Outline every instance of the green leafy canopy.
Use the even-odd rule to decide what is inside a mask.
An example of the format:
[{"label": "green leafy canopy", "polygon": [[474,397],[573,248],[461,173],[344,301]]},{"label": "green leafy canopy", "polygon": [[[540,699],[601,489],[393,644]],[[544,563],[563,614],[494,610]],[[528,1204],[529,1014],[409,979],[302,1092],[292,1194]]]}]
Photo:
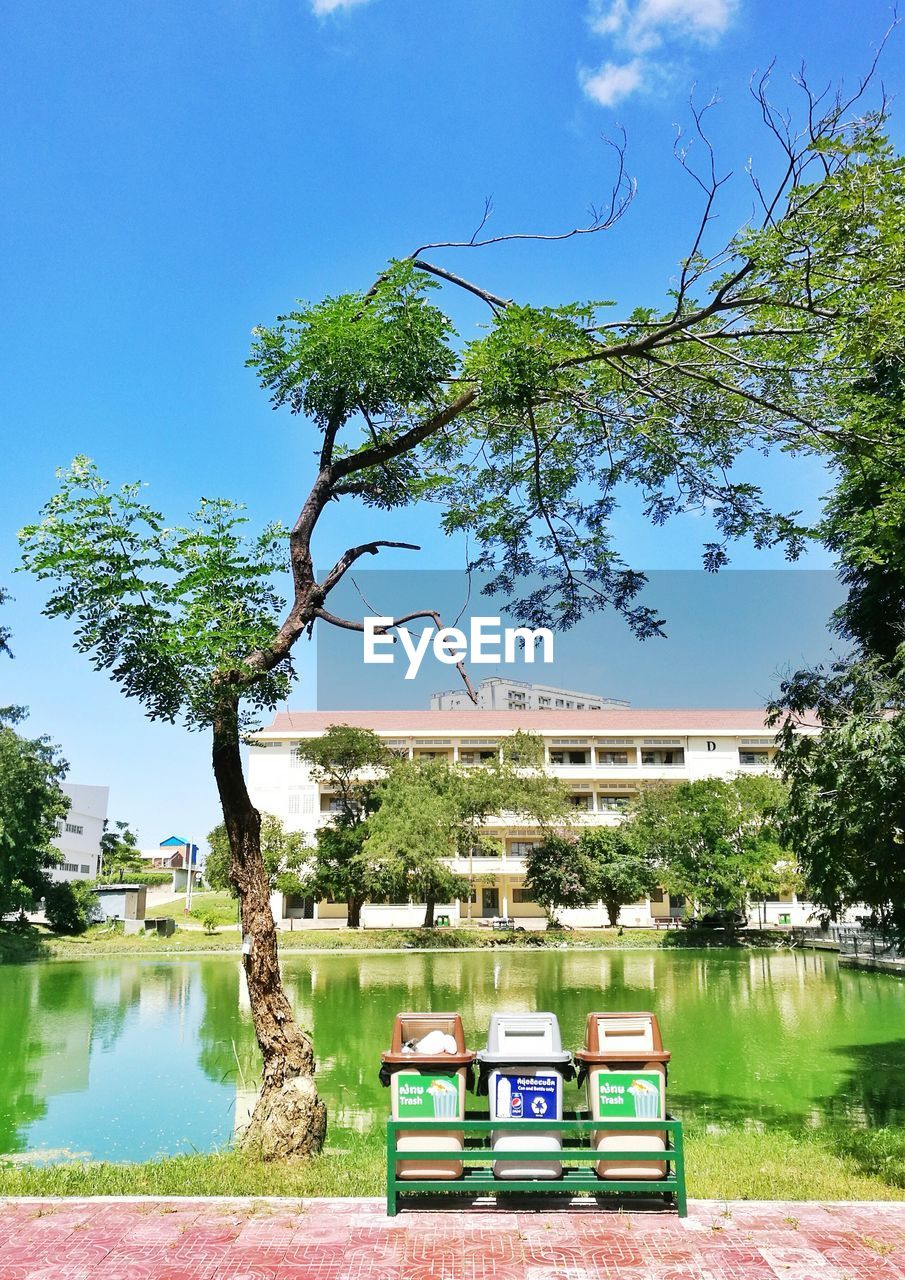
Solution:
[{"label": "green leafy canopy", "polygon": [[[234,670],[250,652],[271,640],[285,603],[273,586],[274,575],[286,568],[286,535],[279,525],[269,525],[259,536],[247,537],[242,506],[224,499],[203,499],[189,526],[166,527],[162,514],[142,501],[139,483],[112,489],[91,461],[81,456],[59,475],[59,492],[45,505],[40,522],[25,528],[20,535],[24,565],[39,579],[53,583],[44,614],[76,620],[75,643],[79,651],[90,654],[97,669],[108,669],[127,695],[141,701],[151,719],[175,720],[180,714],[191,728],[209,724],[216,707],[218,678]],[[249,691],[249,711],[273,708],[288,690],[288,668],[261,676]]]}]

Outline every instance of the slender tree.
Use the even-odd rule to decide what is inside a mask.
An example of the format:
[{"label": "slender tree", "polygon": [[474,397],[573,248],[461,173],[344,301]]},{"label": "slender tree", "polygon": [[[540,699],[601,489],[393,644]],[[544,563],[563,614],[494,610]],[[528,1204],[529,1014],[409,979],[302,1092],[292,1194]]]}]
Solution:
[{"label": "slender tree", "polygon": [[[25,562],[52,589],[46,612],[76,620],[76,644],[155,717],[184,720],[211,733],[213,766],[231,849],[231,872],[250,949],[243,959],[262,1064],[262,1089],[247,1136],[266,1154],[316,1150],[322,1141],[326,1115],[315,1090],[313,1044],[296,1023],[280,980],[276,936],[260,848],[260,816],[248,794],[241,758],[242,729],[286,695],[293,644],[320,622],[359,630],[363,623],[331,612],[329,594],[362,557],[410,543],[377,539],[348,548],[322,576],[315,575],[311,540],[325,514],[352,500],[386,513],[429,499],[443,503],[443,529],[469,532],[479,565],[523,620],[569,626],[586,611],[613,606],[641,638],[663,630],[656,611],[635,601],[645,579],[622,558],[614,517],[620,489],[637,488],[654,523],[691,510],[709,510],[717,534],[703,547],[706,568],[726,564],[730,542],[740,536],[796,554],[806,533],[794,512],[775,512],[743,472],[749,450],[826,451],[849,430],[839,411],[839,386],[851,384],[901,328],[901,314],[889,301],[901,268],[902,171],[883,134],[885,107],[861,109],[866,82],[848,99],[818,100],[805,83],[801,130],[772,105],[765,80],[755,90],[757,108],[780,152],[774,184],[754,180],[758,217],[726,240],[715,235],[723,177],[707,140],[706,111],[692,110],[705,166],[695,173],[685,151],[678,158],[702,189],[702,214],[664,304],[640,306],[621,320],[598,301],[549,306],[514,300],[437,262],[442,251],[474,252],[505,239],[553,240],[603,234],[627,213],[633,193],[619,147],[613,190],[586,224],[558,235],[490,236],[483,225],[467,241],[426,244],[388,266],[370,287],[303,307],[256,331],[251,361],[275,406],[303,417],[317,447],[314,475],[287,538],[273,528],[257,539],[243,540],[235,506],[205,501],[192,527],[175,530],[129,486],[113,491],[84,459],[61,476],[59,491],[22,538]],[[439,288],[479,298],[488,308],[488,330],[463,342],[436,300]],[[288,561],[293,594],[285,610],[270,585],[272,573]],[[519,582],[530,572],[541,585],[520,596]],[[437,613],[429,607],[394,624]]]},{"label": "slender tree", "polygon": [[336,809],[332,822],[318,829],[311,878],[312,892],[347,901],[347,923],[352,929],[360,926],[361,908],[371,895],[384,889],[382,875],[365,848],[369,830],[368,817],[376,808],[379,785],[393,759],[378,735],[368,730],[340,724],[330,726],[321,737],[302,741],[298,748],[299,757],[308,763],[312,777],[330,788]]},{"label": "slender tree", "polygon": [[100,842],[101,858],[101,874],[106,877],[123,878],[124,874],[142,870],[145,864],[138,849],[137,838],[126,821],[114,821],[112,830],[106,820]]}]

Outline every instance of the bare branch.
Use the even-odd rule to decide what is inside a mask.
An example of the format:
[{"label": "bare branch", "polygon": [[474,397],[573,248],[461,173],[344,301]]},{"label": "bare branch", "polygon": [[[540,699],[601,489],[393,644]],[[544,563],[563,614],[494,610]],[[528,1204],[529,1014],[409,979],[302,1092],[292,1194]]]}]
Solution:
[{"label": "bare branch", "polygon": [[[431,610],[422,610],[400,616],[381,626],[374,626],[374,634],[384,635],[410,621],[428,618],[433,621],[438,631],[444,628],[439,612]],[[364,632],[364,624],[348,619],[341,618],[320,607],[315,612],[315,617],[340,628],[360,632]],[[463,681],[472,702],[477,705],[478,697],[461,659],[456,665],[456,669]]]},{"label": "bare branch", "polygon": [[605,143],[613,148],[617,157],[617,172],[613,182],[608,205],[604,208],[591,208],[591,221],[586,225],[557,233],[507,233],[481,239],[476,238],[489,217],[489,211],[482,221],[477,231],[467,240],[424,243],[417,248],[408,256],[415,259],[428,250],[451,248],[477,248],[503,243],[521,241],[535,241],[554,242],[592,234],[611,228],[624,214],[632,202],[636,193],[637,182],[627,176],[625,166],[626,139],[623,131],[619,141],[605,138]]},{"label": "bare branch", "polygon": [[421,551],[420,545],[405,542],[378,540],[347,549],[328,573],[320,585],[321,592],[325,598],[338,583],[352,565],[363,555],[377,555],[381,548],[391,548]]},{"label": "bare branch", "polygon": [[487,302],[494,310],[503,309],[511,305],[512,300],[501,298],[473,283],[455,274],[428,262],[420,257],[414,259],[413,265],[418,268],[447,281]]}]

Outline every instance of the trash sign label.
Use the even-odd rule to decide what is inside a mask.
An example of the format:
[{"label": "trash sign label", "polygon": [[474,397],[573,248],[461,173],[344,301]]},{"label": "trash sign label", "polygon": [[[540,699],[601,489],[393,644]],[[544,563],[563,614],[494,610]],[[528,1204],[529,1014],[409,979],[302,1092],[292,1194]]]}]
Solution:
[{"label": "trash sign label", "polygon": [[538,1076],[501,1075],[496,1080],[496,1119],[556,1119],[558,1115],[558,1104],[561,1079],[558,1075]]},{"label": "trash sign label", "polygon": [[612,1071],[597,1074],[597,1092],[600,1116],[619,1118],[661,1118],[661,1075],[657,1072]]},{"label": "trash sign label", "polygon": [[457,1075],[439,1074],[423,1074],[419,1075],[399,1074],[397,1080],[398,1118],[415,1119],[458,1118],[459,1106],[459,1079]]}]

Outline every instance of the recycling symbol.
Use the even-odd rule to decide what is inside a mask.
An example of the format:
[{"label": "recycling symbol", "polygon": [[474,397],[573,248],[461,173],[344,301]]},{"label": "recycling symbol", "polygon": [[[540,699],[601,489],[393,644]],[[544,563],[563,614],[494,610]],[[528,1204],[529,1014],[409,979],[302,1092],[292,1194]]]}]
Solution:
[{"label": "recycling symbol", "polygon": [[532,1110],[536,1116],[540,1117],[546,1114],[547,1110],[547,1105],[545,1100],[540,1097],[535,1097],[531,1104]]}]

